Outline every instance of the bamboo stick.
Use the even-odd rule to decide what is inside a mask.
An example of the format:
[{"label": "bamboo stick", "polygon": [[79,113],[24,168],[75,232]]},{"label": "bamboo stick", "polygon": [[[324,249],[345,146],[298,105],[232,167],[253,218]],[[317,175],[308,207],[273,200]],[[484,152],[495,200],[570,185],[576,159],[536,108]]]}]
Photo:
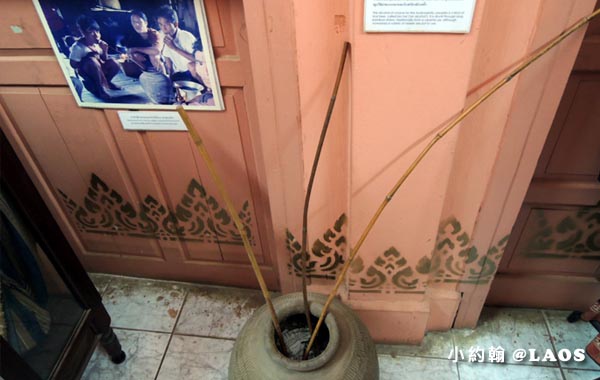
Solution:
[{"label": "bamboo stick", "polygon": [[271,300],[270,295],[260,269],[251,245],[245,232],[244,227],[230,198],[209,154],[208,153],[199,134],[194,128],[190,119],[183,107],[179,106],[177,110],[185,124],[195,144],[200,155],[205,162],[212,178],[215,183],[218,190],[226,205],[228,211],[243,241],[243,244],[258,282],[264,298],[269,310],[275,330],[280,340],[283,354],[287,356],[287,348],[276,313]]},{"label": "bamboo stick", "polygon": [[357,242],[343,268],[323,308],[319,319],[304,353],[304,358],[306,358],[311,348],[326,315],[329,307],[342,283],[349,268],[356,256],[360,248],[384,209],[391,200],[399,188],[436,143],[456,126],[468,115],[493,94],[534,62],[544,55],[567,37],[594,18],[600,14],[600,8],[589,15],[583,18],[573,26],[567,29],[545,45],[545,47],[532,55],[520,64],[505,77],[497,83],[470,106],[459,115],[447,126],[435,136],[417,157],[389,192],[373,216]]},{"label": "bamboo stick", "polygon": [[306,261],[309,256],[307,249],[307,234],[308,212],[309,204],[315,177],[322,149],[328,128],[338,92],[347,56],[350,46],[350,42],[345,42],[343,48],[335,84],[326,114],[320,137],[314,159],[305,198],[303,213],[301,256],[302,288],[305,316],[311,334],[313,330],[307,296],[307,278],[306,269],[307,263]]}]

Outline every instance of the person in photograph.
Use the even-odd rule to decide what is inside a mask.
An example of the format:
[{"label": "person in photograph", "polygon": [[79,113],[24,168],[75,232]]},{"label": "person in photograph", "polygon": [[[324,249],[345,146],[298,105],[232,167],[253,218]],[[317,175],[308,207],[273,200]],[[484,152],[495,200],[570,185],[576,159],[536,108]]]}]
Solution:
[{"label": "person in photograph", "polygon": [[188,101],[188,104],[214,105],[214,98],[212,90],[213,85],[212,83],[202,45],[201,40],[197,40],[194,46],[194,50],[193,54],[194,60],[188,64],[189,74],[191,80],[200,84],[203,86],[203,90],[195,97]]},{"label": "person in photograph", "polygon": [[161,52],[163,48],[163,37],[160,32],[148,26],[148,19],[145,13],[139,10],[133,10],[130,14],[130,20],[133,32],[129,34],[123,42],[123,44],[127,49],[128,60],[123,64],[123,68],[126,75],[131,77],[138,78],[145,71],[155,71],[165,73],[165,68],[162,61]]},{"label": "person in photograph", "polygon": [[117,90],[121,89],[110,81],[120,72],[120,66],[114,59],[110,59],[107,54],[109,46],[106,42],[102,40],[99,25],[93,18],[85,15],[81,15],[76,22],[83,36],[80,38],[71,46],[69,58],[70,64],[82,79],[85,88],[97,97],[105,101],[111,100],[111,96],[106,90]]},{"label": "person in photograph", "polygon": [[193,47],[196,40],[195,36],[191,33],[180,28],[177,14],[173,8],[167,5],[159,7],[157,14],[157,20],[160,28],[164,36],[164,47],[162,51],[162,55],[165,61],[167,73],[173,81],[181,80],[180,75],[188,70],[188,63],[194,60],[193,53]]},{"label": "person in photograph", "polygon": [[166,74],[166,70],[161,53],[164,46],[163,35],[158,31],[148,26],[148,19],[145,13],[139,10],[135,10],[130,12],[130,21],[133,31],[123,40],[123,45],[127,47],[127,55],[128,59],[123,65],[125,74],[130,77],[137,78],[144,92],[151,102],[157,104],[172,104],[174,101],[174,91],[172,81]]}]

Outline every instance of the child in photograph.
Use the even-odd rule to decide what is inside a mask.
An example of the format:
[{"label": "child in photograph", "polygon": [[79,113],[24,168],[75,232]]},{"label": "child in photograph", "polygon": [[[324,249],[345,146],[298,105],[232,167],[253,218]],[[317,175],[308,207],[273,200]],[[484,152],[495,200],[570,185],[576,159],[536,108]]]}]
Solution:
[{"label": "child in photograph", "polygon": [[164,35],[164,46],[162,53],[165,63],[168,75],[175,81],[181,79],[178,75],[188,70],[188,63],[194,60],[193,53],[193,46],[196,40],[195,36],[191,33],[180,28],[177,14],[172,7],[166,5],[160,7],[157,14],[157,20],[161,30]]},{"label": "child in photograph", "polygon": [[138,10],[133,10],[130,15],[130,21],[134,31],[125,39],[124,44],[127,48],[127,53],[129,60],[123,64],[125,74],[131,77],[139,78],[143,71],[156,71],[165,73],[165,68],[161,58],[161,52],[163,48],[163,37],[161,33],[152,28],[148,27],[148,20],[145,13]]},{"label": "child in photograph", "polygon": [[108,44],[102,40],[99,25],[95,20],[88,16],[82,15],[77,20],[77,24],[83,36],[76,41],[71,47],[71,51],[69,57],[70,64],[76,71],[78,75],[82,78],[84,87],[97,97],[105,101],[111,100],[111,95],[105,90],[116,90],[121,89],[110,81],[120,72],[120,65],[113,59],[108,59]]}]

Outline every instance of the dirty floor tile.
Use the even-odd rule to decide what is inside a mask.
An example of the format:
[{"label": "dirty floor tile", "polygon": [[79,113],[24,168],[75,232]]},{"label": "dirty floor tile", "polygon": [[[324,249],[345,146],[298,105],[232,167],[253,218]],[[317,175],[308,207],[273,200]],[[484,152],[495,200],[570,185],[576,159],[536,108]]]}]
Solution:
[{"label": "dirty floor tile", "polygon": [[459,372],[461,380],[501,379],[522,380],[562,380],[560,369],[540,366],[513,365],[507,364],[503,365],[499,364],[475,363],[469,363],[459,362]]},{"label": "dirty floor tile", "polygon": [[458,380],[458,373],[456,364],[448,360],[427,358],[411,357],[400,357],[393,358],[386,355],[379,355],[380,380],[411,380],[415,379],[424,380]]},{"label": "dirty floor tile", "polygon": [[382,354],[391,355],[392,357],[399,356],[412,356],[436,358],[447,359],[452,351],[453,345],[452,333],[450,332],[432,332],[426,333],[422,343],[419,345],[397,344],[399,345],[381,344],[377,344],[376,346],[378,354]]},{"label": "dirty floor tile", "polygon": [[114,276],[109,275],[105,274],[93,273],[88,273],[91,279],[99,293],[102,295],[108,285],[113,278],[117,278]]},{"label": "dirty floor tile", "polygon": [[232,288],[206,287],[190,289],[178,323],[174,332],[178,334],[195,335],[209,337],[235,339],[243,325],[256,309],[264,303],[262,296],[259,291]]},{"label": "dirty floor tile", "polygon": [[218,339],[174,335],[170,343],[164,360],[159,373],[157,380],[194,380],[198,379],[209,380],[226,380],[227,378],[229,359],[235,341]]},{"label": "dirty floor tile", "polygon": [[109,357],[99,345],[91,358],[82,378],[84,380],[131,380],[154,379],[157,373],[169,340],[169,334],[139,331],[119,330],[115,329],[115,333],[118,337],[127,356],[125,362],[117,365],[111,362]]},{"label": "dirty floor tile", "polygon": [[563,372],[565,380],[596,380],[600,379],[600,371],[575,370],[569,369],[564,369]]},{"label": "dirty floor tile", "polygon": [[183,302],[186,290],[183,286],[171,283],[129,278],[113,278],[106,290],[103,297],[103,302],[111,318],[113,327],[164,332],[171,332]]},{"label": "dirty floor tile", "polygon": [[555,355],[542,312],[541,310],[527,309],[499,308],[488,307],[483,310],[476,330],[464,329],[453,330],[456,349],[464,354],[464,362],[469,360],[470,350],[477,351],[478,348],[484,350],[485,362],[489,362],[489,351],[490,347],[496,348],[501,347],[505,352],[505,363],[515,363],[529,365],[538,365],[552,367],[557,366],[557,362],[531,362],[526,358],[519,362],[513,358],[513,351],[521,349],[529,355],[530,349],[535,349],[536,355],[543,357],[547,350],[551,350],[551,354]]},{"label": "dirty floor tile", "polygon": [[[575,349],[585,349],[586,346],[598,333],[594,327],[588,322],[580,321],[573,323],[569,323],[566,319],[571,311],[543,310],[547,320],[549,329],[557,351],[568,349],[572,354]],[[584,362],[577,362],[572,359],[566,362],[561,362],[560,365],[564,368],[600,370],[600,367],[591,359],[586,354]]]}]

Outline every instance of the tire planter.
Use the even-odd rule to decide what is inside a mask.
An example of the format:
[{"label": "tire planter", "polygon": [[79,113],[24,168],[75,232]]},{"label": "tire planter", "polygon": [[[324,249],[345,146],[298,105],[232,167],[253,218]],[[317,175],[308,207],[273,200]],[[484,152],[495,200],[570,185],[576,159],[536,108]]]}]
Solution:
[{"label": "tire planter", "polygon": [[[326,326],[329,336],[324,349],[318,356],[305,361],[292,360],[280,353],[276,346],[274,330],[271,321],[269,312],[266,305],[259,308],[243,327],[235,343],[229,365],[229,380],[301,380],[308,379],[349,380],[379,380],[379,369],[375,346],[366,328],[351,309],[336,298],[330,306],[322,331]],[[303,314],[303,302],[301,293],[294,293],[274,298],[273,304],[280,322],[294,315]],[[319,315],[326,300],[326,296],[312,293],[309,296],[310,311],[315,316]]]}]

